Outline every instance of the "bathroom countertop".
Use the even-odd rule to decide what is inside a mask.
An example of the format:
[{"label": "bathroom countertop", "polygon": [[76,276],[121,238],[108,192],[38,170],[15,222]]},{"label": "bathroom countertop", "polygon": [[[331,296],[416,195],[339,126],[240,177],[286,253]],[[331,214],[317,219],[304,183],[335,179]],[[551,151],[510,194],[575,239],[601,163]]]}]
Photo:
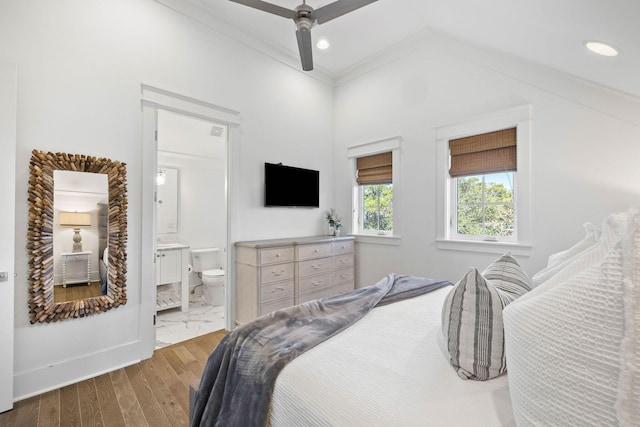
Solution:
[{"label": "bathroom countertop", "polygon": [[157,244],[156,245],[156,249],[159,251],[167,250],[182,249],[188,249],[189,247],[190,246],[184,244],[178,243],[159,243]]}]

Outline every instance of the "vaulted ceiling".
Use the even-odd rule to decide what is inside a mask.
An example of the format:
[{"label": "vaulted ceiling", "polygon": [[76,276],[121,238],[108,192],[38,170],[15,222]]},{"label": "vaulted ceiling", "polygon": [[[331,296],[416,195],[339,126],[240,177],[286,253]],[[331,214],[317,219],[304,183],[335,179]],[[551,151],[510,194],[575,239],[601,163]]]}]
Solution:
[{"label": "vaulted ceiling", "polygon": [[[533,62],[640,98],[640,0],[483,0],[379,0],[362,8],[313,28],[314,54],[315,73],[321,73],[332,79],[337,79],[374,58],[394,50],[407,42],[434,32],[468,43]],[[179,3],[188,3],[192,15],[204,11],[214,26],[234,37],[285,62],[300,67],[293,21],[226,0],[157,0],[173,7]],[[621,52],[617,57],[603,57],[589,51],[583,46],[586,40],[604,41],[614,46]],[[300,4],[302,0],[269,0],[273,4],[292,9]],[[319,50],[314,43],[324,37],[332,44],[328,50]],[[307,4],[317,9],[333,0],[308,0]]]}]

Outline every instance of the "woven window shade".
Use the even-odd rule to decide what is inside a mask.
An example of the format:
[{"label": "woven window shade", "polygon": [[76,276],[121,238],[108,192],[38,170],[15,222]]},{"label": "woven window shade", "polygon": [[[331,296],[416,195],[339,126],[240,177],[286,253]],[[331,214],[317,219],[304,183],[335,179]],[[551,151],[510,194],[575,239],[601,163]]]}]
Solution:
[{"label": "woven window shade", "polygon": [[357,158],[357,181],[359,185],[369,185],[388,184],[392,183],[392,151],[364,157]]},{"label": "woven window shade", "polygon": [[484,174],[517,170],[517,150],[516,127],[503,130],[451,140],[449,142],[451,165],[449,172],[451,177],[457,177]]}]

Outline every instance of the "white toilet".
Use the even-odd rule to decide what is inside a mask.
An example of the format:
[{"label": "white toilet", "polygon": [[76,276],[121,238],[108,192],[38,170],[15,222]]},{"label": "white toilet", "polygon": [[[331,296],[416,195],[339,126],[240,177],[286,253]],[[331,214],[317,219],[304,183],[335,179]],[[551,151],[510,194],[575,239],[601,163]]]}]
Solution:
[{"label": "white toilet", "polygon": [[202,280],[205,292],[204,291],[206,303],[213,306],[219,306],[224,305],[224,271],[221,267],[220,256],[220,248],[207,248],[205,249],[195,249],[191,250],[193,261],[193,271],[198,273]]}]

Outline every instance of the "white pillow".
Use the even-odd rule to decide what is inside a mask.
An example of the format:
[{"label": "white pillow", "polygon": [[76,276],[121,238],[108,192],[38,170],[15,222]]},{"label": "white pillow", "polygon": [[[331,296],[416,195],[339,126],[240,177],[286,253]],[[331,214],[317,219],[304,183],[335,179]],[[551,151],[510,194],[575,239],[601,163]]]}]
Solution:
[{"label": "white pillow", "polygon": [[573,261],[584,252],[594,247],[598,242],[601,233],[599,228],[590,223],[585,223],[584,226],[586,233],[585,237],[573,246],[566,250],[550,255],[548,259],[547,267],[541,270],[532,276],[533,287],[536,287],[546,281]]},{"label": "white pillow", "polygon": [[502,313],[503,308],[530,289],[530,280],[516,261],[510,254],[506,254],[490,265],[482,274],[472,267],[449,293],[443,304],[442,317],[442,330],[450,362],[460,377],[464,379],[487,380],[503,374],[506,370]]},{"label": "white pillow", "polygon": [[637,212],[608,218],[610,225],[616,222],[622,237],[597,260],[592,260],[589,266],[573,275],[556,282],[541,293],[541,286],[504,309],[506,355],[509,362],[509,385],[517,425],[640,425],[640,381],[638,377],[640,367],[638,341],[640,330],[640,313],[638,306],[640,271],[637,260],[640,255],[640,221]]},{"label": "white pillow", "polygon": [[596,244],[601,234],[600,228],[591,223],[585,223],[583,226],[585,230],[585,237],[570,248],[553,254],[548,257],[547,267],[553,267],[563,263],[580,254],[580,253]]},{"label": "white pillow", "polygon": [[537,286],[533,285],[533,290],[522,298],[529,299],[546,292],[558,284],[563,282],[584,270],[601,261],[612,248],[621,240],[623,235],[627,233],[627,225],[633,214],[632,210],[624,213],[611,214],[604,220],[601,227],[602,231],[597,243],[593,246],[565,262],[562,266],[562,268],[546,280]]}]

